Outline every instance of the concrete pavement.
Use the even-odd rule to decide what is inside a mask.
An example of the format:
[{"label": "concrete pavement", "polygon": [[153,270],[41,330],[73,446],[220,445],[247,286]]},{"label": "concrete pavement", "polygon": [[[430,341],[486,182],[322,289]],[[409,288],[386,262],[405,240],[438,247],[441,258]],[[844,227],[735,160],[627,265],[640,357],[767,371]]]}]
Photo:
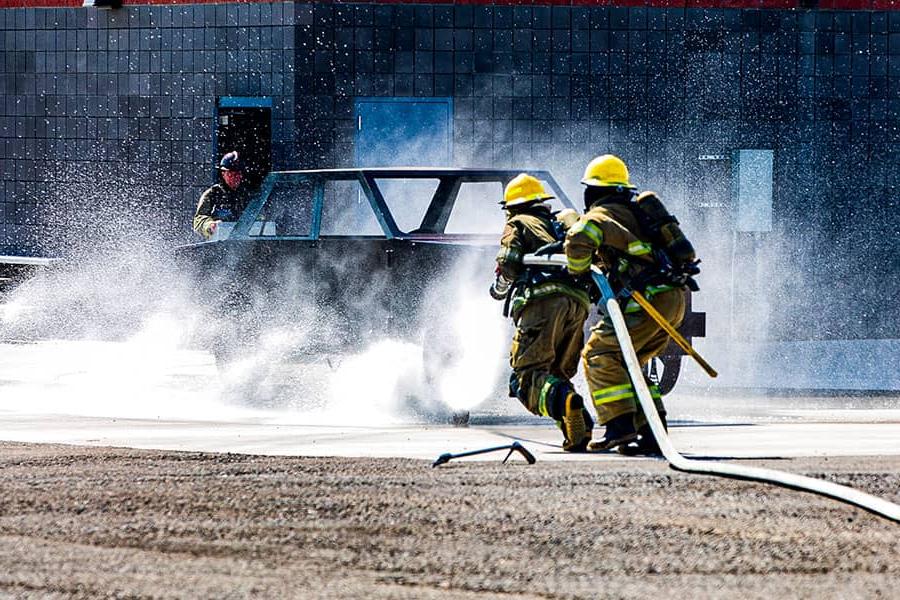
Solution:
[{"label": "concrete pavement", "polygon": [[[281,455],[362,457],[401,457],[433,460],[443,452],[458,452],[520,441],[541,460],[620,460],[618,454],[574,455],[562,453],[559,447],[560,436],[552,425],[475,425],[464,427],[425,425],[353,426],[310,425],[272,422],[261,419],[214,421],[109,418],[0,411],[0,439],[8,441],[122,447],[150,449]],[[900,455],[900,421],[871,423],[812,423],[806,422],[751,424],[672,424],[671,433],[674,444],[682,453],[699,457],[742,458],[764,458],[821,456]],[[497,455],[471,459],[498,460]]]},{"label": "concrete pavement", "polygon": [[[549,421],[530,417],[517,402],[504,398],[473,408],[472,426],[462,428],[408,423],[409,418],[393,399],[395,378],[368,381],[365,394],[356,394],[359,373],[329,370],[312,383],[292,382],[279,400],[264,408],[249,402],[230,402],[223,398],[221,376],[210,354],[177,348],[177,331],[163,322],[125,343],[51,341],[0,345],[0,440],[174,450],[318,456],[435,458],[445,452],[460,452],[520,440],[542,460],[620,460],[617,454],[574,456],[560,452],[560,434]],[[673,443],[684,455],[748,458],[819,456],[896,455],[900,453],[900,400],[893,397],[737,396],[687,388],[667,398]],[[331,397],[323,393],[322,381],[339,391]]]}]

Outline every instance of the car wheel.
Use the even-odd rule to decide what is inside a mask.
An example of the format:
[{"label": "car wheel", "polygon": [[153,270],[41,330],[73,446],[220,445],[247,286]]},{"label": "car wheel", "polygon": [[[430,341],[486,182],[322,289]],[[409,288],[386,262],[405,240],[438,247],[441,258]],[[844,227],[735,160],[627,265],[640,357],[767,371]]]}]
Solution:
[{"label": "car wheel", "polygon": [[682,356],[665,355],[660,357],[653,359],[646,365],[645,372],[651,380],[656,381],[662,395],[664,396],[670,393],[674,388],[680,374],[681,362]]}]

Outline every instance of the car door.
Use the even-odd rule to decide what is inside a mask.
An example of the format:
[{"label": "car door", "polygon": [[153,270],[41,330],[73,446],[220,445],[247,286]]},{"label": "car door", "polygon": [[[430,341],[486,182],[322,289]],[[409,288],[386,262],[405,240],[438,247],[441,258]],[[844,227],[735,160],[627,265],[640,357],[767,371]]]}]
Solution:
[{"label": "car door", "polygon": [[311,266],[317,277],[316,299],[324,317],[333,327],[332,339],[339,345],[357,345],[369,339],[383,335],[393,318],[390,301],[394,284],[391,279],[388,234],[381,212],[372,205],[373,200],[362,177],[357,171],[340,176],[324,176],[321,182],[322,200],[316,239],[315,263]]}]

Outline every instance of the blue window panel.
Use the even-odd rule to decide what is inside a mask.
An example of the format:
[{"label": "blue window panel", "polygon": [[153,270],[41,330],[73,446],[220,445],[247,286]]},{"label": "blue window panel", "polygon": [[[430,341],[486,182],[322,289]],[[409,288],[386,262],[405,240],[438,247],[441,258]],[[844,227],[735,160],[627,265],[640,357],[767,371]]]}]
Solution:
[{"label": "blue window panel", "polygon": [[452,98],[356,98],[355,113],[357,127],[355,150],[355,165],[362,167],[411,166],[448,166],[452,164]]}]

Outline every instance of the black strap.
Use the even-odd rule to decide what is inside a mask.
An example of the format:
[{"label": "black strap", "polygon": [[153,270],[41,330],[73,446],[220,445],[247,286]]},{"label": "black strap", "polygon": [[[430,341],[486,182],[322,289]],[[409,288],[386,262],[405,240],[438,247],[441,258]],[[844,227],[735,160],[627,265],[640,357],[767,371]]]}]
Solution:
[{"label": "black strap", "polygon": [[525,286],[525,280],[520,276],[510,287],[504,302],[503,313],[504,318],[508,318],[510,315],[510,309],[512,298]]}]

